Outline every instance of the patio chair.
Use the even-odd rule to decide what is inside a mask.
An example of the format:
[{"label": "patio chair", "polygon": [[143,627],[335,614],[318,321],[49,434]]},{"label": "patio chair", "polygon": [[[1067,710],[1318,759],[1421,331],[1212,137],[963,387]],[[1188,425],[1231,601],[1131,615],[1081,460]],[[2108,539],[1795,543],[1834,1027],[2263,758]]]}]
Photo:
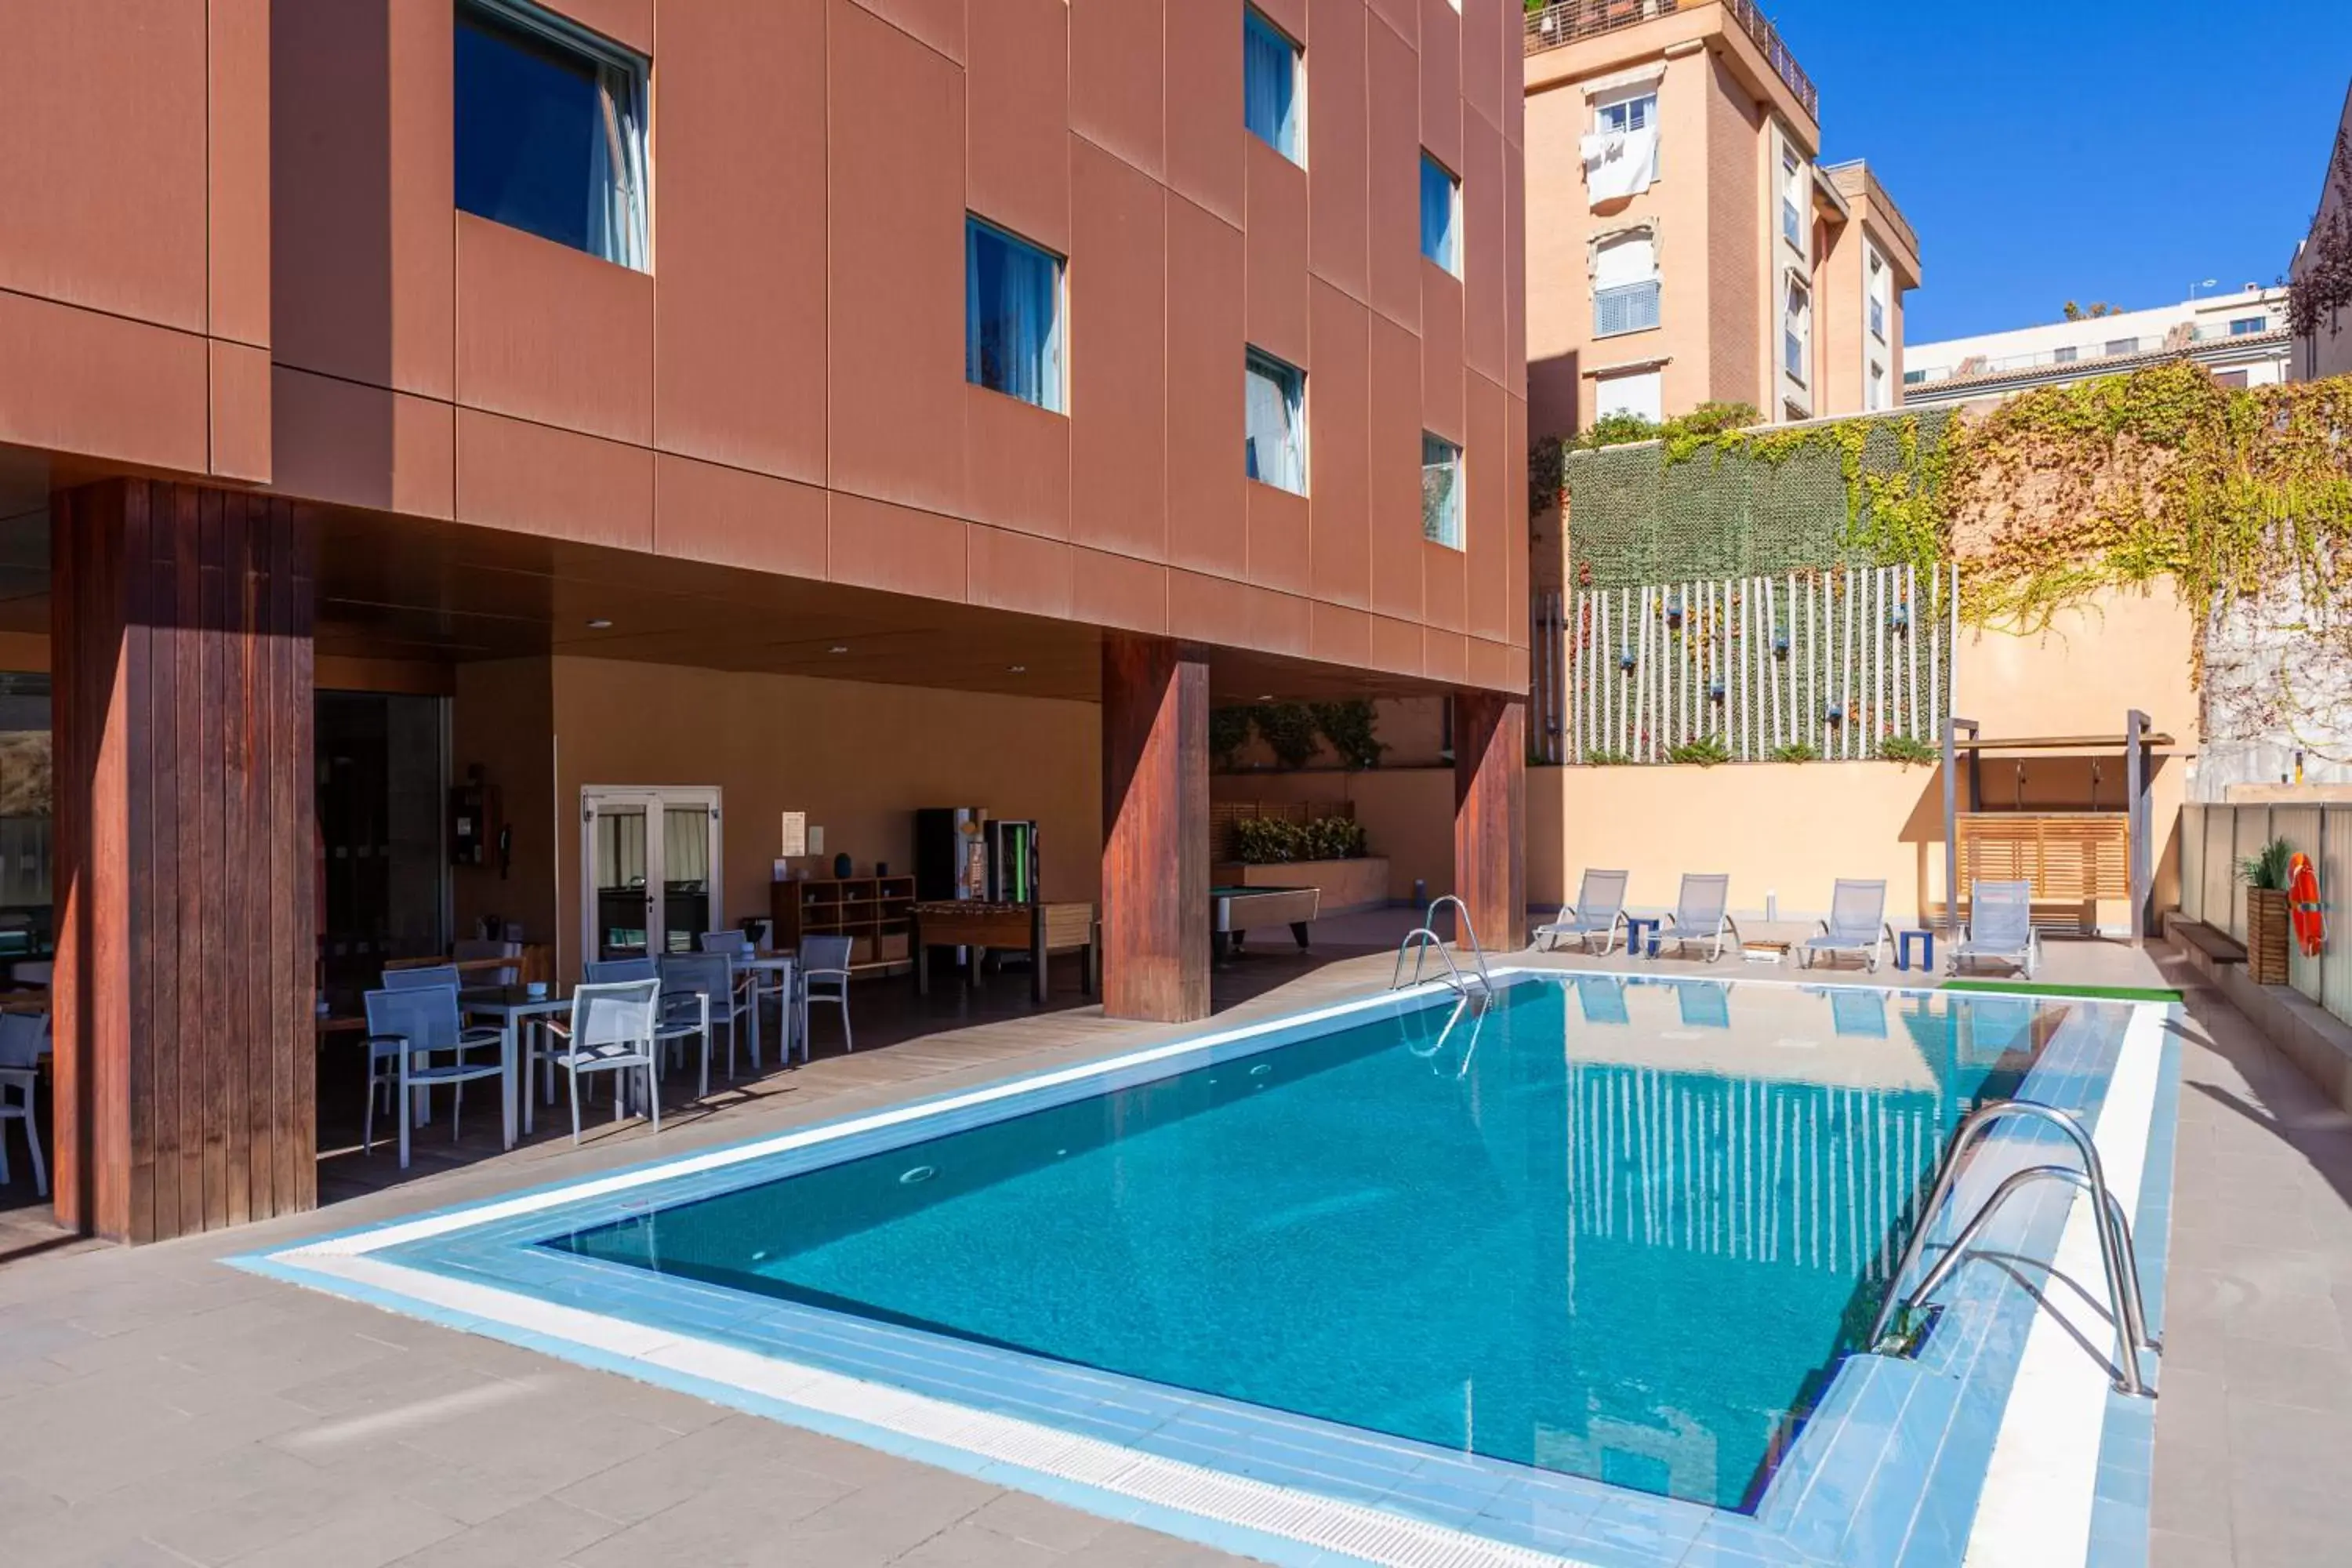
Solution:
[{"label": "patio chair", "polygon": [[394,991],[446,987],[454,991],[463,984],[460,971],[449,964],[431,965],[385,969],[383,973],[383,989]]},{"label": "patio chair", "polygon": [[520,983],[522,943],[467,938],[455,942],[452,948],[452,959],[461,963],[489,959],[515,959],[518,963],[493,970],[476,971],[470,978],[474,984],[482,985],[510,986]]},{"label": "patio chair", "polygon": [[1686,874],[1682,878],[1676,906],[1662,923],[1653,940],[1658,946],[1672,941],[1685,950],[1697,942],[1710,945],[1706,962],[1718,962],[1727,949],[1737,947],[1741,942],[1737,926],[1727,910],[1728,874]]},{"label": "patio chair", "polygon": [[47,1197],[49,1189],[35,1103],[39,1059],[49,1048],[50,1018],[47,1013],[0,1013],[0,1186],[11,1181],[7,1152],[7,1122],[21,1121],[25,1131],[37,1196]]},{"label": "patio chair", "polygon": [[[740,994],[733,965],[722,952],[667,955],[659,962],[662,1009],[659,1032],[666,1046],[680,1042],[686,1030],[700,1037],[702,1052],[699,1094],[708,1096],[714,1029],[724,1026],[728,1035],[728,1078],[736,1078],[736,1048],[748,1005]],[[755,1074],[761,1069],[755,1050],[753,1064]]]},{"label": "patio chair", "polygon": [[1816,957],[1849,953],[1860,958],[1869,973],[1876,972],[1894,936],[1885,915],[1887,884],[1885,880],[1840,879],[1834,883],[1832,910],[1822,921],[1821,933],[1808,939],[1797,951],[1801,967],[1811,968]]},{"label": "patio chair", "polygon": [[1622,870],[1598,870],[1588,868],[1583,874],[1578,897],[1573,903],[1563,906],[1556,921],[1537,928],[1534,936],[1545,943],[1545,951],[1555,951],[1559,938],[1575,937],[1589,953],[1591,939],[1597,935],[1604,939],[1600,956],[1608,955],[1625,920],[1624,899],[1630,873]]},{"label": "patio chair", "polygon": [[[363,1153],[372,1153],[373,1122],[378,1092],[388,1093],[399,1127],[399,1165],[405,1171],[410,1163],[412,1092],[422,1091],[428,1102],[432,1088],[446,1084],[453,1088],[452,1142],[458,1137],[464,1084],[474,1079],[500,1077],[505,1070],[502,1059],[469,1059],[469,1053],[483,1049],[499,1052],[504,1040],[498,1027],[467,1027],[462,1024],[455,985],[446,985],[374,990],[364,994],[370,1058],[362,1142]],[[449,1055],[451,1061],[436,1066],[434,1057]]]},{"label": "patio chair", "polygon": [[753,955],[753,941],[748,933],[739,931],[720,931],[701,933],[698,943],[702,952],[717,953],[723,952],[745,959]]},{"label": "patio chair", "polygon": [[807,936],[800,942],[801,967],[796,986],[803,1060],[808,1060],[811,1045],[808,1013],[814,1005],[834,1005],[840,1008],[845,1050],[855,1050],[850,1026],[848,987],[853,941],[846,936]]},{"label": "patio chair", "polygon": [[[786,1037],[779,1058],[789,1062],[791,1028],[789,1023],[788,989],[763,983],[763,973],[782,981],[785,976],[774,972],[763,972],[747,967],[759,954],[751,933],[739,930],[705,932],[699,938],[701,952],[725,954],[731,962],[740,1000],[754,1010],[772,998],[777,1002],[781,1026]],[[753,1046],[754,1068],[759,1068],[758,1031],[755,1021]]]},{"label": "patio chair", "polygon": [[[615,984],[584,984],[574,990],[571,1015],[552,1062],[569,1075],[573,1144],[580,1139],[580,1080],[583,1075],[612,1071],[625,1076],[616,1082],[625,1086],[628,1073],[642,1073],[642,1086],[654,1132],[659,1132],[660,1102],[656,1079],[659,980],[642,979]],[[629,1096],[615,1088],[614,1121],[621,1120]]]},{"label": "patio chair", "polygon": [[[664,998],[656,1023],[656,1042],[665,1047],[700,1037],[706,1041],[703,1092],[708,1094],[708,1034],[696,997],[686,994]],[[583,965],[583,977],[588,984],[608,984],[662,980],[659,963],[651,957],[592,961]],[[551,1058],[560,1043],[568,1038],[569,1022],[561,1016],[551,1016],[541,1021],[549,1041],[545,1060],[545,1103],[553,1104],[555,1067]],[[535,1050],[534,1061],[541,1059]]]},{"label": "patio chair", "polygon": [[2021,971],[2023,978],[2032,981],[2040,959],[2039,938],[2031,920],[2031,884],[2024,881],[1979,881],[1972,884],[1968,922],[1962,927],[1962,940],[1952,948],[1949,969],[1956,976],[1970,960],[2005,963]]}]

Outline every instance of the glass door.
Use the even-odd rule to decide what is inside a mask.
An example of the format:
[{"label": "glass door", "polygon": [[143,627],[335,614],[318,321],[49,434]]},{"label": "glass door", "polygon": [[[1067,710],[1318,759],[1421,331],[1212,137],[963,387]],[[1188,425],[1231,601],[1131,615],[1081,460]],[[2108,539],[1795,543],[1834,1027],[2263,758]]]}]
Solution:
[{"label": "glass door", "polygon": [[608,788],[583,788],[583,949],[593,960],[625,960],[692,952],[716,918],[722,918],[719,792],[714,787]]}]

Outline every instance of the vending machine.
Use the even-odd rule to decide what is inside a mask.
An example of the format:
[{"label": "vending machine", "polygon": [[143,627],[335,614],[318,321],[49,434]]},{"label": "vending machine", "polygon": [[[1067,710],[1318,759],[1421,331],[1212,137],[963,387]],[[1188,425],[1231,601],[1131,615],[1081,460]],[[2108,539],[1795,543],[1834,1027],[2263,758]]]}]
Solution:
[{"label": "vending machine", "polygon": [[983,830],[987,815],[983,808],[922,808],[916,812],[914,875],[917,899],[927,901],[973,900],[988,897],[989,841]]},{"label": "vending machine", "polygon": [[987,881],[985,897],[992,901],[1025,904],[1039,901],[1040,870],[1037,825],[1034,820],[992,819],[985,822]]}]

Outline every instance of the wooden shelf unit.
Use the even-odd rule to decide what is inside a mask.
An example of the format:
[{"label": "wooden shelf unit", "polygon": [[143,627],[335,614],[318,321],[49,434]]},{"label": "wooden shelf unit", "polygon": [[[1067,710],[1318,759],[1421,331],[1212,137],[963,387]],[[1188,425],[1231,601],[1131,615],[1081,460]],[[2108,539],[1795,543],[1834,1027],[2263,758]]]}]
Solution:
[{"label": "wooden shelf unit", "polygon": [[912,966],[911,937],[915,895],[913,877],[803,879],[772,884],[772,916],[775,946],[796,951],[805,936],[843,935],[852,938],[852,970],[857,975],[903,973]]}]

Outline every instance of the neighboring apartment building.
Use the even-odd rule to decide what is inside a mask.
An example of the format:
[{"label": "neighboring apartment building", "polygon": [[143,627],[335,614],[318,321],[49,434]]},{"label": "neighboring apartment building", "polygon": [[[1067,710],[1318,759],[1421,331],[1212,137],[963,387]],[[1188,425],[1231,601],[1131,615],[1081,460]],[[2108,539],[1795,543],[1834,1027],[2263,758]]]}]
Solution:
[{"label": "neighboring apartment building", "polygon": [[[1103,999],[1114,1016],[1191,1019],[1210,999],[1208,711],[1218,700],[1450,697],[1456,753],[1454,881],[1494,947],[1517,945],[1528,663],[1519,32],[1504,0],[78,0],[3,5],[16,135],[0,173],[0,514],[8,534],[0,659],[54,692],[56,1022],[58,1217],[133,1240],[205,1229],[315,1204],[319,1068],[360,1048],[313,1026],[320,891],[314,700],[331,689],[435,701],[460,866],[436,846],[418,869],[466,933],[483,919],[551,945],[556,976],[769,912],[780,817],[832,828],[803,874],[912,865],[915,807],[969,805],[1041,823],[1045,897],[1099,903]],[[852,957],[904,963],[885,929]]]},{"label": "neighboring apartment building", "polygon": [[1860,162],[1822,167],[1817,89],[1751,0],[1563,0],[1526,15],[1524,31],[1528,140],[1528,319],[1531,429],[1538,435],[1572,433],[1613,412],[1669,418],[1707,401],[1748,402],[1774,422],[1888,408],[1901,401],[1903,296],[1922,280],[1918,239],[1877,178]]},{"label": "neighboring apartment building", "polygon": [[2274,384],[2286,378],[2293,348],[2286,326],[2286,290],[2250,285],[2235,292],[2198,298],[2168,307],[2119,312],[1906,347],[1907,399],[1912,402],[1994,398],[2035,387],[2063,384],[2186,357],[2209,367],[2220,383],[2237,387]]},{"label": "neighboring apartment building", "polygon": [[2295,340],[2291,376],[2305,381],[2352,373],[2352,89],[2347,89],[2336,133],[2332,142],[2312,226],[2298,247],[2289,271],[2290,288],[2311,300],[2313,329]]}]

